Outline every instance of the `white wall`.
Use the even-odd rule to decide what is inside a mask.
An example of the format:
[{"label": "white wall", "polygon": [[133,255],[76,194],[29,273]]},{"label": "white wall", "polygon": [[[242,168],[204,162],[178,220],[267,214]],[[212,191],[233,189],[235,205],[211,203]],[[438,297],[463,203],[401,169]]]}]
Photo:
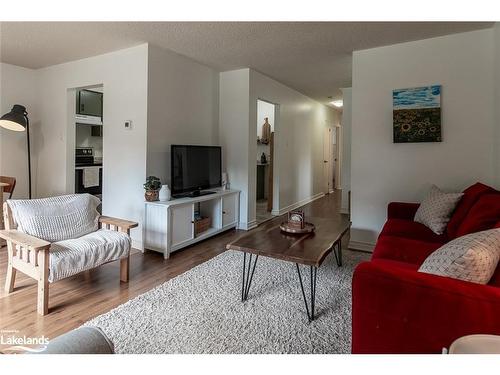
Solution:
[{"label": "white wall", "polygon": [[[0,63],[0,116],[10,111],[14,104],[24,105],[27,109],[31,128],[30,135],[32,138],[31,142],[32,162],[32,178],[34,179],[36,172],[36,153],[35,146],[33,141],[34,131],[39,125],[39,113],[36,92],[36,71],[31,69],[24,68],[12,65]],[[0,127],[0,175],[10,176],[16,178],[16,186],[14,192],[13,198],[28,198],[28,176],[27,147],[26,132],[14,132]],[[35,184],[33,181],[32,185],[34,189]]]},{"label": "white wall", "polygon": [[241,190],[240,197],[240,213],[239,228],[246,229],[256,224],[248,222],[248,208],[249,164],[253,166],[252,170],[255,170],[255,148],[250,158],[249,149],[249,139],[255,139],[255,121],[249,122],[249,69],[243,69],[220,73],[219,100],[219,140],[223,150],[223,168],[228,174],[229,183],[231,188]]},{"label": "white wall", "polygon": [[500,100],[500,23],[497,22],[495,25],[493,30],[494,34],[494,46],[495,50],[494,65],[495,98],[495,110],[496,108],[495,116],[494,139],[495,140],[494,149],[494,165],[496,186],[500,186],[500,104],[499,106]]},{"label": "white wall", "polygon": [[[432,183],[444,189],[459,191],[478,180],[490,185],[494,183],[493,157],[494,115],[494,95],[493,71],[494,51],[493,29],[471,32],[355,52],[353,57],[351,181],[352,201],[352,216],[351,247],[370,249],[386,219],[386,206],[391,201],[420,201]],[[442,84],[442,143],[392,144],[392,89],[423,86],[432,84]]]},{"label": "white wall", "polygon": [[[257,114],[257,100],[262,99],[278,105],[278,115],[275,121],[275,159],[274,178],[275,194],[272,201],[278,204],[279,211],[273,210],[273,214],[281,214],[320,196],[324,193],[324,186],[323,145],[325,133],[324,128],[338,125],[339,120],[337,111],[319,103],[304,95],[256,71],[250,70],[250,123],[255,123]],[[249,171],[249,222],[253,222],[255,218],[256,178],[256,170],[253,164]],[[250,155],[255,154],[256,143],[254,137],[249,143]]]},{"label": "white wall", "polygon": [[170,185],[170,144],[185,144],[218,145],[218,100],[219,74],[214,70],[175,53],[149,44],[148,75],[148,119],[147,142],[147,175],[154,175],[160,178],[162,182]]},{"label": "white wall", "polygon": [[241,70],[220,73],[220,122],[219,135],[221,144],[226,152],[225,162],[232,188],[242,190],[240,202],[240,228],[248,229],[256,225],[256,174],[255,157],[257,148],[255,127],[258,111],[257,104],[259,99],[279,105],[275,121],[275,153],[274,186],[279,188],[275,190],[273,200],[281,213],[322,195],[324,186],[323,155],[323,144],[324,130],[326,126],[334,126],[338,124],[338,116],[336,111],[319,103],[272,79],[250,69]]},{"label": "white wall", "polygon": [[347,214],[349,209],[349,192],[351,189],[351,149],[352,135],[351,137],[352,129],[352,88],[342,88],[343,98],[343,107],[341,123],[342,144],[340,157],[341,169],[341,185],[342,193],[341,206],[341,212]]},{"label": "white wall", "polygon": [[[37,71],[39,104],[40,108],[40,123],[36,130],[35,139],[38,163],[37,194],[40,197],[71,193],[71,182],[74,177],[74,163],[75,129],[69,120],[73,116],[69,108],[74,107],[74,88],[84,87],[102,84],[106,96],[103,107],[103,116],[105,123],[103,130],[103,214],[136,221],[142,224],[144,195],[142,185],[146,175],[146,135],[147,121],[148,45],[144,44],[136,47],[81,60],[44,68]],[[142,241],[142,226],[132,231],[133,246],[140,248]],[[124,120],[132,120],[132,130],[124,130]]]}]

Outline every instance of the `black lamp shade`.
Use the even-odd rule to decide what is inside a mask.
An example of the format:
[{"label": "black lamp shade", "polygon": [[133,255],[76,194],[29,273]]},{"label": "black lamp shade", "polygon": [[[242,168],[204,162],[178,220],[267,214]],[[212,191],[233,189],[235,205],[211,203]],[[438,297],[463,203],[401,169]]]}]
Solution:
[{"label": "black lamp shade", "polygon": [[16,104],[13,107],[11,111],[0,118],[0,126],[7,129],[15,131],[25,131],[27,127],[27,114],[26,109],[24,106]]}]

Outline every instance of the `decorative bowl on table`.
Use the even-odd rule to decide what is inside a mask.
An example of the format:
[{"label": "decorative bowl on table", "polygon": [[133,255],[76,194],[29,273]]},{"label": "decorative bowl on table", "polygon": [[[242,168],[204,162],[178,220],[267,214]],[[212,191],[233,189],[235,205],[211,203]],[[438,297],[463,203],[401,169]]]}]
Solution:
[{"label": "decorative bowl on table", "polygon": [[283,231],[287,233],[298,234],[309,233],[314,232],[315,228],[314,224],[306,222],[304,212],[301,210],[292,211],[288,212],[288,221],[281,223],[280,228]]}]

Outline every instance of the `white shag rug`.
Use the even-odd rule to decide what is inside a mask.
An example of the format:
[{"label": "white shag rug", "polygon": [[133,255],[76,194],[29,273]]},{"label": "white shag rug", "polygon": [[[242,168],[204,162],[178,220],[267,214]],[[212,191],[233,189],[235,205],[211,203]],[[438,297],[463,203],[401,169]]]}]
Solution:
[{"label": "white shag rug", "polygon": [[[112,310],[89,321],[84,325],[100,327],[113,342],[116,353],[351,353],[351,281],[354,268],[357,264],[369,258],[369,254],[343,250],[343,267],[337,267],[333,253],[329,255],[317,272],[316,307],[316,318],[312,323],[308,322],[295,264],[259,256],[248,300],[242,304],[241,295],[243,253],[234,251],[228,251],[145,293]],[[309,283],[309,267],[300,266],[307,296]]]}]

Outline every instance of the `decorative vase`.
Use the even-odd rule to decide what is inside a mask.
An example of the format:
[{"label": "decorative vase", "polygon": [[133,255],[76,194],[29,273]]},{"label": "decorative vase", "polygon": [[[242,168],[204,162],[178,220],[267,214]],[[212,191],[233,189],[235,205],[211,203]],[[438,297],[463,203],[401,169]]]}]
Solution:
[{"label": "decorative vase", "polygon": [[229,187],[228,176],[226,172],[223,172],[222,175],[222,182],[221,180],[223,190],[228,190]]},{"label": "decorative vase", "polygon": [[269,144],[271,136],[271,126],[268,121],[268,120],[267,116],[265,119],[265,123],[262,126],[262,130],[261,143],[266,145]]},{"label": "decorative vase", "polygon": [[162,185],[162,186],[159,192],[159,200],[163,202],[168,201],[170,200],[171,196],[171,192],[168,185]]},{"label": "decorative vase", "polygon": [[159,192],[158,190],[146,190],[145,193],[145,197],[146,201],[152,202],[150,201],[156,201],[158,200]]}]

